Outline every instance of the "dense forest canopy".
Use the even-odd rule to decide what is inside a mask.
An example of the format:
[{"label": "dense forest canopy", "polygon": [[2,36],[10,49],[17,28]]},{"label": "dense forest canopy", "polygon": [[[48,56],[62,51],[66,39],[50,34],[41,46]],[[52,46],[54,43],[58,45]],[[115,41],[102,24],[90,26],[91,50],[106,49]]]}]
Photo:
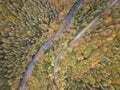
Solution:
[{"label": "dense forest canopy", "polygon": [[[56,71],[57,75],[56,80],[57,86],[62,90],[120,90],[120,29],[120,1],[118,0],[57,0],[0,0],[0,90],[18,90],[20,85],[21,80],[23,77],[28,67],[27,67],[36,54],[40,47],[46,42],[50,40],[61,30],[65,23],[68,17],[68,23],[64,29],[64,33],[62,33],[57,37],[54,38],[54,42],[49,43],[49,46],[42,51],[37,57],[36,62],[32,65],[31,72],[24,86],[25,90],[56,90],[56,86],[54,82],[54,67],[55,59],[62,48],[66,48],[62,54],[59,58],[57,65]],[[91,21],[111,4],[114,1],[119,1],[111,8],[110,8],[101,14],[100,18],[96,21],[92,27],[88,28],[82,37],[75,41],[72,45],[68,47],[68,43],[75,38],[75,36],[79,34],[84,28],[88,26]],[[78,1],[82,1],[80,5],[73,9]],[[69,15],[73,12],[73,15]]]}]

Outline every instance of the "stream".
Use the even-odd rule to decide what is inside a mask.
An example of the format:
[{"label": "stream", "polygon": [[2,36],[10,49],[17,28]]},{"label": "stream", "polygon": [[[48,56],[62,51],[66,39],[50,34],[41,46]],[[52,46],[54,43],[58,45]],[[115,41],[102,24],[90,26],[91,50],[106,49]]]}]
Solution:
[{"label": "stream", "polygon": [[22,78],[20,82],[19,90],[24,90],[24,86],[27,81],[29,76],[30,76],[30,74],[32,71],[32,67],[36,62],[38,57],[43,50],[49,47],[49,45],[53,42],[55,42],[54,38],[55,39],[57,37],[58,37],[63,33],[64,33],[65,28],[67,27],[70,22],[71,19],[78,6],[81,4],[79,3],[81,3],[85,0],[77,0],[77,2],[73,4],[72,8],[69,12],[64,23],[62,28],[54,37],[43,44],[36,53],[32,59],[28,64],[26,68],[26,69],[25,73],[24,73]]}]

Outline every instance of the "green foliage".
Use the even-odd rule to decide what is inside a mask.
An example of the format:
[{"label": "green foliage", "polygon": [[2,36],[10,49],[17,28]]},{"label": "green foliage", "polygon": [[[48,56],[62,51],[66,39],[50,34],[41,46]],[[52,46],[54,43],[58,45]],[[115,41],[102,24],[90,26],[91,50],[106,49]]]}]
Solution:
[{"label": "green foliage", "polygon": [[[50,0],[50,2],[47,0],[27,0],[29,1],[22,0],[18,1],[14,0],[8,0],[10,1],[3,0],[5,1],[0,1],[0,90],[16,90],[20,82],[20,78],[22,78],[22,74],[25,70],[28,63],[41,45],[55,35],[56,32],[61,29],[61,25],[63,22],[58,23],[59,21],[58,16],[61,13],[65,14],[61,17],[64,18],[67,13],[71,8],[74,1],[70,1],[65,4],[62,0],[60,0],[60,4],[55,0]],[[120,9],[118,5],[116,5],[109,11],[104,14],[96,23],[93,27],[89,29],[81,39],[76,42],[70,47],[68,47],[60,58],[58,63],[57,70],[57,83],[61,90],[120,90],[120,64],[119,66],[120,50]],[[30,76],[28,81],[25,86],[26,90],[56,90],[55,86],[53,82],[53,68],[55,58],[57,54],[62,48],[67,47],[67,43],[82,29],[89,24],[92,19],[109,5],[113,0],[86,0],[79,8],[74,16],[72,21],[65,31],[64,35],[61,35],[59,39],[56,39],[56,42],[51,44],[49,48],[42,52],[33,68],[33,71]],[[70,6],[65,6],[63,12],[60,6],[68,4]]]},{"label": "green foliage", "polygon": [[[32,57],[41,45],[51,37],[47,35],[44,34],[48,32],[49,32],[48,27],[45,27],[44,29],[45,24],[47,26],[55,20],[58,14],[58,12],[56,8],[50,3],[46,0],[42,0],[34,1],[30,0],[26,1],[22,0],[19,1],[15,0],[3,0],[5,1],[0,1],[0,84],[0,90],[11,90],[10,89],[14,90],[18,87],[20,82],[20,78],[22,78],[22,73],[24,72],[26,67],[28,63],[32,58]],[[7,87],[10,85],[9,89]],[[46,38],[43,37],[47,36],[46,37]],[[44,27],[43,25],[44,23]]]}]

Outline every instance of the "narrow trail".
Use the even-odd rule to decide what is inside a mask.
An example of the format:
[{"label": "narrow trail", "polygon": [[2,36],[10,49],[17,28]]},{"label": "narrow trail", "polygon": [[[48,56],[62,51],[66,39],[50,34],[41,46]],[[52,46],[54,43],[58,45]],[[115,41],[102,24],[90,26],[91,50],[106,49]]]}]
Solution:
[{"label": "narrow trail", "polygon": [[57,90],[59,90],[59,88],[56,81],[57,79],[56,69],[57,67],[58,61],[60,57],[66,49],[72,45],[75,41],[82,37],[82,35],[86,32],[88,28],[92,27],[95,23],[102,15],[105,11],[113,7],[118,1],[119,0],[114,0],[109,6],[95,17],[85,28],[83,28],[81,32],[77,35],[76,35],[74,39],[68,43],[68,47],[61,49],[59,53],[57,55],[55,59],[54,68],[54,81],[56,85]]},{"label": "narrow trail", "polygon": [[79,3],[81,3],[85,0],[76,0],[78,1],[74,4],[73,5],[72,9],[70,10],[67,16],[63,26],[61,30],[51,39],[49,40],[41,46],[30,62],[28,64],[26,68],[26,70],[20,82],[19,90],[24,90],[24,86],[27,81],[29,76],[32,71],[32,67],[36,62],[38,57],[43,50],[49,47],[49,46],[52,42],[56,42],[55,41],[56,36],[58,39],[62,33],[64,33],[65,28],[67,27],[70,22],[71,19],[78,6],[81,4]]}]

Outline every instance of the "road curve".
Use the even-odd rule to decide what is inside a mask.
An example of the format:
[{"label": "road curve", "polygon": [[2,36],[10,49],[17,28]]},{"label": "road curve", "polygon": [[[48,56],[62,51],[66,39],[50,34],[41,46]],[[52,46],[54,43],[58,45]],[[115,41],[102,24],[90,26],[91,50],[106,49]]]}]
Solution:
[{"label": "road curve", "polygon": [[[109,9],[112,7],[118,2],[118,0],[114,0],[106,9],[101,12],[100,14],[97,15],[85,28],[82,29],[82,31],[78,35],[75,36],[75,38],[71,41],[68,44],[68,47],[70,47],[75,41],[78,40],[80,37],[82,37],[83,34],[87,31],[88,28],[92,27],[96,21],[102,16],[103,13],[107,10]],[[60,52],[57,55],[55,59],[55,63],[54,63],[54,82],[56,83],[57,75],[56,74],[57,63],[58,63],[58,60],[63,53],[66,50],[66,48],[61,49]],[[59,87],[57,86],[57,87]],[[57,85],[57,84],[56,84]],[[59,89],[58,90],[59,90]]]}]

